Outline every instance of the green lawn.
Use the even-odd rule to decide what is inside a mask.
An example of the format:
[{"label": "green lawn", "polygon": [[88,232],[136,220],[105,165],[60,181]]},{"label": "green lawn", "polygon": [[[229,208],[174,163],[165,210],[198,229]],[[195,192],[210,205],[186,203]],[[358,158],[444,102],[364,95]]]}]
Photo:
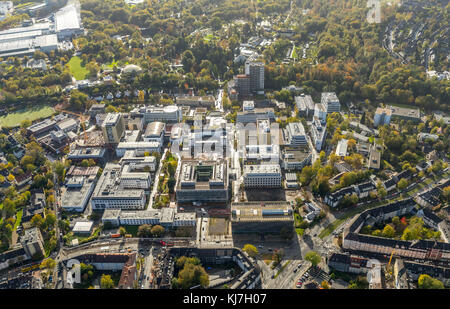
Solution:
[{"label": "green lawn", "polygon": [[327,236],[331,234],[338,226],[344,222],[344,220],[340,219],[338,219],[336,220],[325,228],[318,236],[322,239]]},{"label": "green lawn", "polygon": [[15,127],[19,126],[22,121],[26,120],[30,120],[32,121],[43,118],[46,118],[54,114],[54,110],[51,106],[45,105],[41,105],[39,106],[35,106],[15,111],[8,114],[0,117],[0,127]]},{"label": "green lawn", "polygon": [[74,76],[76,80],[82,80],[86,79],[90,71],[81,65],[82,59],[76,56],[73,56],[68,63],[70,69],[70,73]]},{"label": "green lawn", "polygon": [[114,59],[111,63],[107,64],[103,64],[102,67],[104,69],[113,69],[115,65],[116,66],[118,67],[118,62],[115,60]]},{"label": "green lawn", "polygon": [[15,222],[13,230],[17,230],[17,229],[21,222],[23,213],[23,209],[22,209],[18,211],[16,215],[16,222]]},{"label": "green lawn", "polygon": [[126,225],[122,226],[125,228],[127,234],[130,234],[134,236],[132,237],[137,237],[137,234],[139,226],[135,225]]},{"label": "green lawn", "polygon": [[277,273],[274,277],[274,279],[277,278],[280,273],[284,271],[283,270],[293,261],[291,260],[290,260],[284,264]]},{"label": "green lawn", "polygon": [[213,39],[217,40],[218,39],[220,38],[216,36],[211,35],[213,34],[209,34],[205,36],[204,39],[207,43],[208,42],[212,40]]}]

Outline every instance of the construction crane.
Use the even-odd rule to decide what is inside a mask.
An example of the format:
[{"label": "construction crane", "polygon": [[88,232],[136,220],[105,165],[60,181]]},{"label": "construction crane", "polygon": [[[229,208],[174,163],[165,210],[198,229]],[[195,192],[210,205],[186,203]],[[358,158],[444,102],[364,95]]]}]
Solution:
[{"label": "construction crane", "polygon": [[388,265],[388,269],[391,263],[391,261],[395,251],[395,247],[392,251],[392,253],[391,253]]},{"label": "construction crane", "polygon": [[394,254],[395,252],[395,248],[394,248],[391,253],[389,261],[387,266],[386,269],[388,272],[391,277],[392,275],[392,270],[390,269],[390,265]]},{"label": "construction crane", "polygon": [[56,106],[55,109],[56,110],[59,112],[63,112],[69,114],[79,117],[81,126],[82,126],[84,134],[84,143],[87,144],[87,135],[85,126],[84,122],[85,120],[84,118],[85,116],[81,114],[77,114],[77,113],[65,110]]}]

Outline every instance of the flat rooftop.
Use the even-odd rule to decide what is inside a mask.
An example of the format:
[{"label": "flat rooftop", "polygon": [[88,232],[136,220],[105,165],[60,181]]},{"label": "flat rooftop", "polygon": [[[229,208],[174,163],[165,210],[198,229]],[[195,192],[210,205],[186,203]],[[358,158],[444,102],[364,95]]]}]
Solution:
[{"label": "flat rooftop", "polygon": [[121,171],[122,167],[121,164],[107,163],[101,176],[92,195],[92,198],[112,198],[110,199],[119,198],[121,199],[126,198],[141,198],[144,193],[144,189],[126,189],[121,187],[120,184]]},{"label": "flat rooftop", "polygon": [[232,203],[231,207],[232,217],[232,221],[236,222],[241,221],[289,221],[293,220],[293,213],[292,208],[289,202],[246,202],[242,203]]},{"label": "flat rooftop", "polygon": [[279,174],[281,173],[281,169],[279,164],[264,164],[262,165],[244,165],[243,171],[245,176],[245,174],[262,174],[266,175],[273,174]]},{"label": "flat rooftop", "polygon": [[182,190],[189,189],[195,190],[220,189],[224,189],[228,187],[227,161],[225,160],[212,161],[196,160],[183,160],[181,164],[178,180],[177,188]]},{"label": "flat rooftop", "polygon": [[392,116],[407,117],[416,118],[420,118],[420,110],[418,109],[413,109],[394,106],[393,106],[388,107],[391,109],[392,115]]}]

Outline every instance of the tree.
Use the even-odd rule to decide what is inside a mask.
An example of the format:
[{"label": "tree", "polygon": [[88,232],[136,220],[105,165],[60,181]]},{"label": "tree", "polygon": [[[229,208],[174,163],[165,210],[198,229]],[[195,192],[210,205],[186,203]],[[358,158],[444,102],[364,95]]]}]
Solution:
[{"label": "tree", "polygon": [[151,228],[151,234],[155,237],[159,237],[164,234],[165,230],[162,226],[158,225],[156,225]]},{"label": "tree", "polygon": [[193,68],[196,62],[195,58],[192,52],[193,51],[187,50],[182,54],[182,61],[183,67],[186,73],[190,72]]},{"label": "tree", "polygon": [[259,252],[258,251],[256,247],[250,244],[246,244],[245,246],[244,244],[243,251],[245,252],[250,256],[254,258],[255,257],[257,256]]},{"label": "tree", "polygon": [[357,204],[359,199],[356,193],[353,193],[350,197],[350,201],[352,205],[356,205]]},{"label": "tree", "polygon": [[174,193],[174,189],[176,182],[175,178],[171,176],[168,181],[167,184],[169,191],[169,193]]},{"label": "tree", "polygon": [[30,126],[31,126],[32,122],[30,121],[32,120],[27,119],[23,120],[20,124],[21,129],[22,128],[26,128]]},{"label": "tree", "polygon": [[43,226],[44,222],[44,220],[40,214],[35,214],[32,218],[30,222],[31,222],[31,224],[35,227],[41,228]]},{"label": "tree", "polygon": [[72,109],[79,111],[84,110],[87,106],[88,96],[85,94],[77,90],[72,90],[71,92],[71,96],[69,102]]},{"label": "tree", "polygon": [[401,190],[405,189],[408,185],[408,181],[404,178],[402,178],[398,183],[397,185],[399,190]]},{"label": "tree", "polygon": [[56,263],[52,258],[48,258],[46,259],[41,263],[40,268],[43,269],[54,269],[55,265],[56,267]]},{"label": "tree", "polygon": [[395,232],[394,228],[390,225],[389,224],[385,226],[382,232],[383,237],[392,238],[394,237],[395,233]]},{"label": "tree", "polygon": [[205,270],[200,264],[200,260],[197,258],[188,258],[184,256],[176,259],[176,265],[178,269],[182,268],[178,274],[178,278],[176,280],[172,280],[172,288],[178,288],[187,289],[194,286],[199,285],[206,288],[209,284],[209,277]]},{"label": "tree", "polygon": [[302,170],[301,175],[300,173],[300,178],[299,180],[303,187],[309,184],[315,173],[314,172],[312,167],[310,166],[305,166]]},{"label": "tree", "polygon": [[53,212],[49,212],[48,214],[47,212],[44,222],[45,227],[49,228],[54,226],[57,220],[57,219],[54,213]]},{"label": "tree", "polygon": [[426,274],[423,274],[419,276],[418,281],[418,287],[421,289],[444,289],[444,285],[443,284],[440,280],[436,279],[433,278]]},{"label": "tree", "polygon": [[387,192],[383,187],[379,187],[381,188],[378,188],[377,192],[379,197],[382,198],[386,197],[387,193]]},{"label": "tree", "polygon": [[326,281],[322,281],[321,285],[323,289],[330,289],[330,286],[328,282]]},{"label": "tree", "polygon": [[114,283],[110,275],[108,275],[102,274],[101,278],[100,285],[102,289],[112,289],[114,287]]},{"label": "tree", "polygon": [[119,233],[121,236],[125,236],[126,233],[126,229],[124,227],[120,227],[119,229]]},{"label": "tree", "polygon": [[151,226],[147,224],[142,224],[144,225],[140,225],[137,232],[137,236],[142,237],[150,237],[151,235]]},{"label": "tree", "polygon": [[444,188],[443,191],[443,195],[444,199],[448,202],[450,202],[450,186],[448,186]]},{"label": "tree", "polygon": [[272,258],[274,261],[274,265],[276,265],[280,264],[284,255],[284,251],[281,249],[279,250],[275,250],[273,254]]},{"label": "tree", "polygon": [[305,260],[309,261],[311,262],[313,266],[315,266],[319,264],[321,260],[321,257],[317,252],[313,251],[309,251],[305,256]]},{"label": "tree", "polygon": [[414,240],[415,238],[415,236],[413,232],[408,228],[406,228],[403,233],[401,239],[404,240],[408,241],[409,240]]}]

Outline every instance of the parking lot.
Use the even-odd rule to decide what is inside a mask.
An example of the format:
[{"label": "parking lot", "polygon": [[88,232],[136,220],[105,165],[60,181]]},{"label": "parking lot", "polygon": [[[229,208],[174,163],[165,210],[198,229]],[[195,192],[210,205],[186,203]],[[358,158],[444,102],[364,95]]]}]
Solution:
[{"label": "parking lot", "polygon": [[305,285],[312,282],[315,282],[320,286],[323,281],[325,281],[329,282],[330,280],[330,276],[320,268],[316,266],[312,266],[307,270],[306,270],[304,274],[300,276],[300,277],[295,283],[297,288],[304,288]]}]

